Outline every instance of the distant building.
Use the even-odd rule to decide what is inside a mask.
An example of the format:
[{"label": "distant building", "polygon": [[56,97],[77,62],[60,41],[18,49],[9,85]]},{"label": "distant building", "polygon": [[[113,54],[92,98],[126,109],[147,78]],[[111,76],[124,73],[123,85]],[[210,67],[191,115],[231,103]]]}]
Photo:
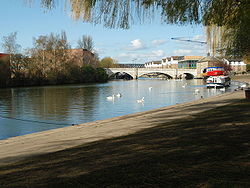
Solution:
[{"label": "distant building", "polygon": [[246,65],[242,60],[238,59],[229,59],[223,58],[223,61],[227,63],[227,64],[231,66],[232,70],[232,72],[239,73],[246,72]]},{"label": "distant building", "polygon": [[9,56],[9,54],[4,53],[0,53],[0,58],[3,58]]},{"label": "distant building", "polygon": [[224,62],[220,59],[212,56],[210,56],[209,55],[201,59],[197,62],[197,72],[198,76],[202,77],[202,75],[204,71],[204,69],[205,71],[207,67],[212,67],[217,66],[222,63]]},{"label": "distant building", "polygon": [[197,67],[197,62],[204,57],[200,56],[183,56],[183,60],[180,60],[178,63],[178,68],[183,69],[196,69]]},{"label": "distant building", "polygon": [[162,68],[162,62],[160,61],[152,61],[150,62],[146,62],[145,64],[145,68]]},{"label": "distant building", "polygon": [[196,63],[199,62],[197,61],[203,57],[201,56],[173,56],[164,58],[160,61],[153,61],[145,63],[145,67],[148,68],[167,68],[171,69],[184,68],[196,68]]},{"label": "distant building", "polygon": [[96,63],[95,59],[95,55],[91,51],[84,49],[67,49],[66,52],[70,59],[73,60],[74,63],[79,66],[86,65],[92,65]]},{"label": "distant building", "polygon": [[172,57],[167,57],[162,59],[161,61],[162,63],[162,67],[165,68],[178,68],[178,61],[183,60],[183,57],[185,56],[170,56]]},{"label": "distant building", "polygon": [[229,59],[216,57],[210,56],[208,56],[203,58],[197,62],[197,74],[200,75],[203,73],[204,69],[205,69],[208,67],[213,67],[215,66],[224,67],[226,71],[230,71],[229,70],[236,73],[241,73],[246,71],[246,65],[243,61],[235,59]]}]

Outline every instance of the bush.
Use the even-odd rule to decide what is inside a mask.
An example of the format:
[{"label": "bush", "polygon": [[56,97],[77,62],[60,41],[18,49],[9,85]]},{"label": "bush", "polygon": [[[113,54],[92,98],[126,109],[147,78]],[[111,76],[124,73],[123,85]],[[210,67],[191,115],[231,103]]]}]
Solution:
[{"label": "bush", "polygon": [[81,76],[81,80],[79,81],[87,83],[91,82],[95,82],[95,79],[96,71],[93,67],[89,66],[84,66],[80,68]]},{"label": "bush", "polygon": [[246,67],[246,71],[249,72],[250,72],[250,64],[247,64]]},{"label": "bush", "polygon": [[104,68],[97,68],[96,71],[96,82],[104,82],[108,81],[108,75],[105,70]]},{"label": "bush", "polygon": [[0,58],[0,87],[4,87],[8,86],[9,83],[11,78],[11,75],[8,62],[7,58],[6,60],[2,58],[1,60]]}]

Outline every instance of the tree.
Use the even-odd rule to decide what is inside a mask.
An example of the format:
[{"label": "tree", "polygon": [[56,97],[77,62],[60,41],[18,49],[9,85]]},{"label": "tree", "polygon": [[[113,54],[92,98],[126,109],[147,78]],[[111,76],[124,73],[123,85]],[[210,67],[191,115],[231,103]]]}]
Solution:
[{"label": "tree", "polygon": [[63,71],[65,75],[66,67],[66,65],[69,61],[67,50],[71,48],[69,43],[67,39],[66,33],[62,30],[61,35],[52,33],[48,35],[38,37],[33,39],[34,48],[31,50],[32,58],[36,60],[34,65],[33,66],[33,70],[36,68],[43,75],[42,77],[54,80],[55,79],[57,78],[60,73],[60,76]]},{"label": "tree", "polygon": [[108,79],[108,75],[105,70],[106,69],[98,67],[97,69],[96,67],[96,79],[94,79],[98,82],[106,82]]},{"label": "tree", "polygon": [[16,40],[17,32],[12,32],[14,33],[10,33],[8,36],[4,36],[3,38],[3,42],[2,45],[4,49],[4,51],[8,54],[9,54],[10,69],[12,74],[18,74],[19,70],[20,71],[19,67],[20,69],[19,63],[20,65],[20,58],[17,58],[19,50],[21,49],[21,45],[17,44]]},{"label": "tree", "polygon": [[21,45],[17,44],[16,41],[17,32],[13,32],[11,33],[7,36],[4,36],[3,39],[2,47],[3,47],[6,53],[10,54],[14,54],[18,53],[21,48]]},{"label": "tree", "polygon": [[9,56],[4,56],[6,57],[1,57],[0,60],[0,87],[4,87],[8,86],[9,83],[11,79],[10,80],[11,76],[11,75],[9,63]]},{"label": "tree", "polygon": [[250,72],[250,64],[247,64],[246,67],[246,71],[249,72]]},{"label": "tree", "polygon": [[12,59],[12,63],[11,68],[13,76],[15,79],[17,81],[25,77],[25,74],[28,67],[28,58],[25,56],[21,54],[17,54],[13,55]]},{"label": "tree", "polygon": [[83,35],[82,38],[80,38],[77,42],[78,45],[77,48],[89,50],[91,52],[92,52],[94,48],[94,44],[93,40],[91,36],[87,36]]},{"label": "tree", "polygon": [[115,60],[110,57],[106,57],[102,59],[101,60],[99,64],[100,67],[105,68],[109,68],[116,67],[116,60]]},{"label": "tree", "polygon": [[[223,32],[220,33],[220,36],[215,36],[219,40],[221,48],[220,50],[225,54],[232,56],[245,57],[249,56],[250,50],[250,36],[248,32],[250,29],[250,0],[163,0],[117,0],[113,1],[107,0],[69,0],[73,17],[74,19],[82,19],[87,22],[102,23],[107,27],[114,28],[122,28],[126,29],[130,27],[131,24],[140,23],[146,20],[150,20],[154,14],[160,12],[163,21],[167,23],[176,24],[199,24],[201,23],[205,26],[213,26],[222,27]],[[42,5],[48,8],[52,8],[55,0],[41,0]],[[217,46],[214,42],[212,45]]]}]

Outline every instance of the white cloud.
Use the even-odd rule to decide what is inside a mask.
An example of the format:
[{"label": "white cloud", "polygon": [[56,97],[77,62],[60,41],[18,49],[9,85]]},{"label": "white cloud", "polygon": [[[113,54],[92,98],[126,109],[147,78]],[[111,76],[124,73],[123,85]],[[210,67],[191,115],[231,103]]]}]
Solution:
[{"label": "white cloud", "polygon": [[136,59],[137,63],[144,63],[148,61],[155,60],[160,60],[165,56],[165,52],[162,50],[156,50],[154,51],[141,53],[129,52],[119,54],[116,58],[117,59],[119,63],[132,63],[132,59]]},{"label": "white cloud", "polygon": [[157,46],[162,45],[166,43],[166,40],[162,40],[164,39],[160,40],[152,40],[151,42],[152,46]]},{"label": "white cloud", "polygon": [[174,50],[173,53],[173,55],[179,55],[177,56],[186,55],[193,55],[192,52],[193,54],[192,50],[184,49],[177,49],[179,50]]},{"label": "white cloud", "polygon": [[156,57],[163,57],[165,54],[166,53],[162,50],[155,50],[157,51],[152,51],[152,55]]},{"label": "white cloud", "polygon": [[205,41],[205,36],[203,35],[195,35],[192,39],[192,40],[199,41]]},{"label": "white cloud", "polygon": [[94,51],[96,53],[100,55],[101,55],[105,54],[106,50],[105,48],[95,48]]},{"label": "white cloud", "polygon": [[127,52],[128,53],[122,53],[118,55],[118,58],[121,59],[126,60],[135,58],[139,55],[135,53],[131,53]]},{"label": "white cloud", "polygon": [[139,39],[135,39],[135,40],[130,41],[130,44],[127,48],[126,46],[126,50],[131,50],[132,51],[144,49],[146,48],[145,44]]}]

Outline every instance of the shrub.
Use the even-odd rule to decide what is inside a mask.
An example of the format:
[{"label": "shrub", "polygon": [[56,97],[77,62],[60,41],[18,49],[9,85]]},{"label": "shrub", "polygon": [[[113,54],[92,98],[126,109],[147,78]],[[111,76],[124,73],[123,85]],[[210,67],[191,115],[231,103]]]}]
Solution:
[{"label": "shrub", "polygon": [[100,67],[96,69],[96,81],[99,82],[106,82],[108,79],[108,75],[105,70],[104,68],[100,68]]},{"label": "shrub", "polygon": [[94,68],[90,66],[83,66],[80,68],[81,76],[81,80],[79,81],[87,83],[90,82],[95,82],[95,78],[96,72]]},{"label": "shrub", "polygon": [[250,64],[247,64],[246,67],[246,71],[249,72],[250,72]]}]

